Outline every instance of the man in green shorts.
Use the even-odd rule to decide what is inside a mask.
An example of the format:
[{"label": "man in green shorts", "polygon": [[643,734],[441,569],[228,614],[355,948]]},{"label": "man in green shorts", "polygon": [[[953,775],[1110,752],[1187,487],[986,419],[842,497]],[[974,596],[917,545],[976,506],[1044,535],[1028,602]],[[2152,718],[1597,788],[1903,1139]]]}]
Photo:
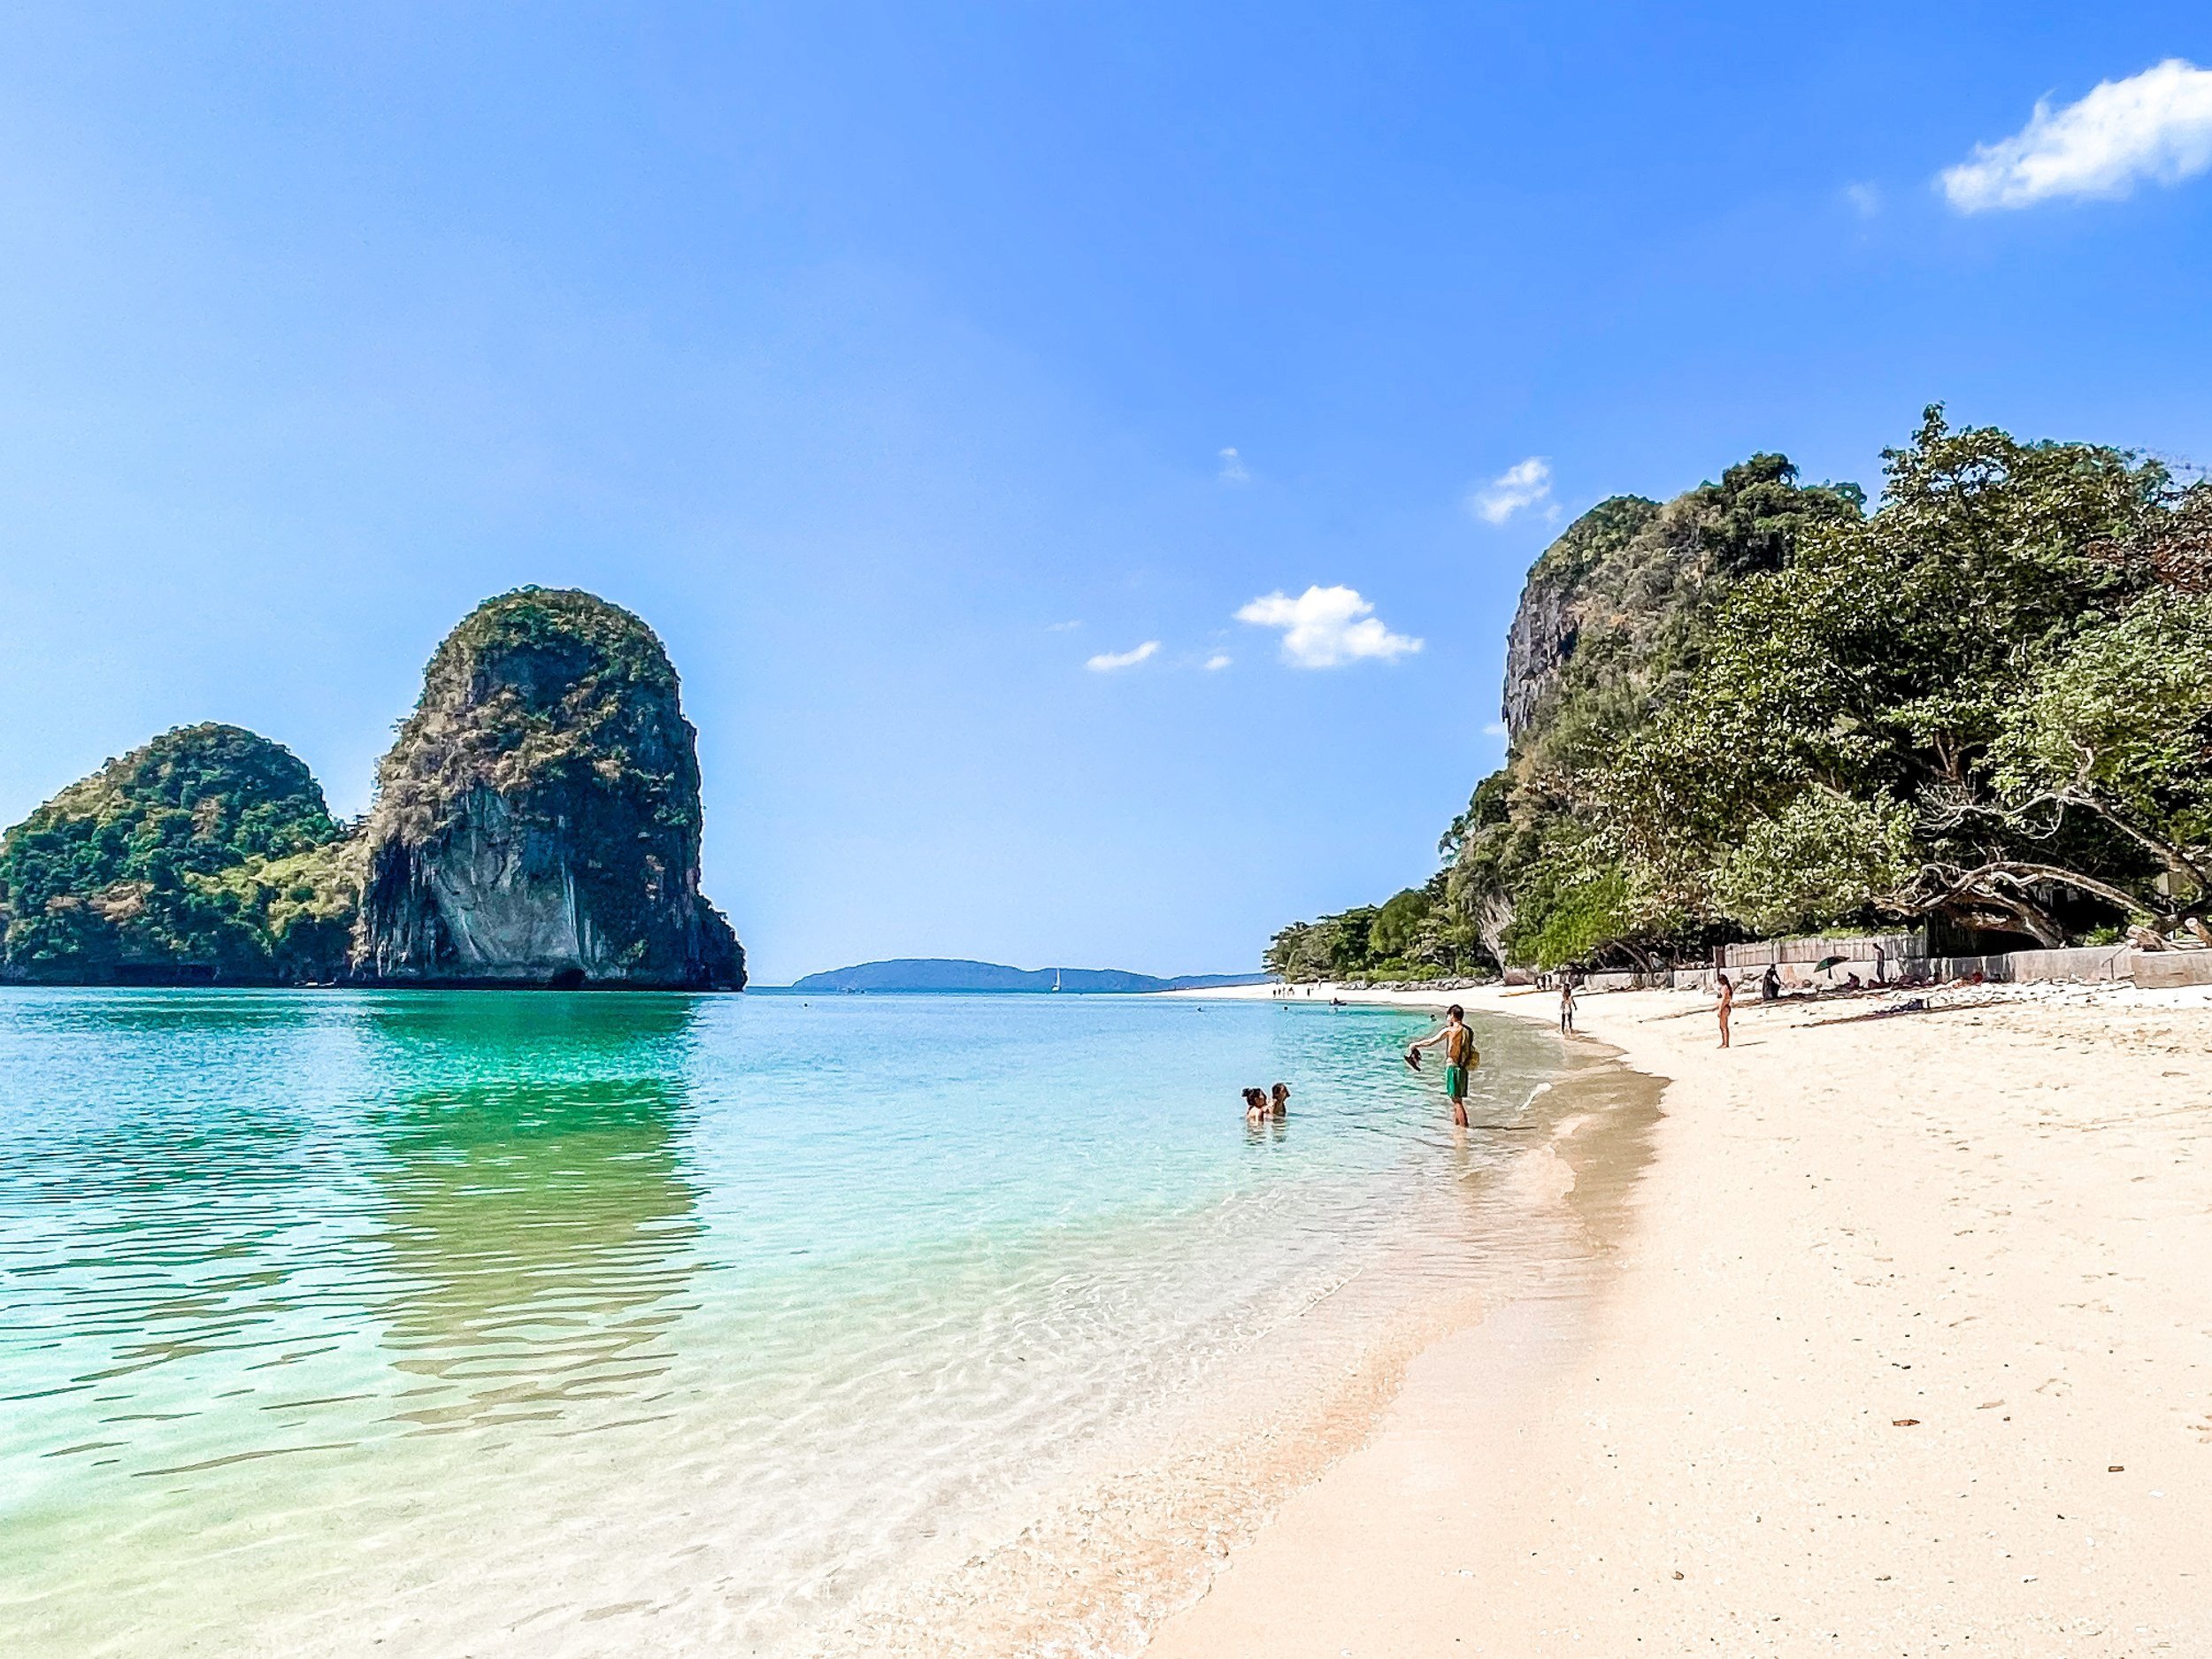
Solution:
[{"label": "man in green shorts", "polygon": [[1451,1102],[1455,1125],[1463,1127],[1470,1125],[1464,1104],[1470,1074],[1480,1059],[1470,1030],[1465,1025],[1463,1007],[1454,1003],[1447,1010],[1447,1023],[1441,1030],[1410,1045],[1408,1057],[1411,1061],[1415,1050],[1442,1044],[1444,1049],[1446,1092]]}]

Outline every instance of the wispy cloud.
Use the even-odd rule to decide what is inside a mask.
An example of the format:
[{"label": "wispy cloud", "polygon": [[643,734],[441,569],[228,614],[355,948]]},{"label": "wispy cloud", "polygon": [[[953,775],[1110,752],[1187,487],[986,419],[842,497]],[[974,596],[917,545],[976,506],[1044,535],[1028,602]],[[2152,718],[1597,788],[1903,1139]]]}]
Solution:
[{"label": "wispy cloud", "polygon": [[1883,195],[1878,186],[1870,182],[1854,182],[1845,187],[1842,193],[1846,201],[1861,218],[1873,219],[1881,212],[1884,204]]},{"label": "wispy cloud", "polygon": [[1282,657],[1292,666],[1317,669],[1333,667],[1363,658],[1391,659],[1422,649],[1423,641],[1392,633],[1373,613],[1375,607],[1353,588],[1340,585],[1324,588],[1316,585],[1294,599],[1279,591],[1253,600],[1234,613],[1238,621],[1283,630]]},{"label": "wispy cloud", "polygon": [[1551,468],[1543,457],[1530,457],[1512,466],[1486,486],[1469,495],[1465,504],[1474,515],[1491,524],[1502,524],[1519,511],[1546,503],[1551,492]]},{"label": "wispy cloud", "polygon": [[2175,58],[2131,78],[2101,83],[2078,102],[2054,111],[2047,100],[2039,101],[2024,129],[1994,144],[1978,145],[1970,159],[1943,171],[1938,182],[1953,207],[1963,213],[2024,207],[2059,196],[2115,198],[2127,196],[2139,180],[2174,184],[2212,167],[2212,73]]},{"label": "wispy cloud", "polygon": [[1217,652],[1207,658],[1202,665],[1206,671],[1214,672],[1225,669],[1231,665],[1233,659],[1229,654]]},{"label": "wispy cloud", "polygon": [[1494,721],[1485,725],[1482,730],[1486,736],[1502,737],[1508,735],[1508,728],[1502,721]]},{"label": "wispy cloud", "polygon": [[1241,485],[1250,481],[1251,474],[1242,461],[1238,449],[1233,447],[1225,447],[1217,451],[1218,465],[1217,480],[1226,484]]},{"label": "wispy cloud", "polygon": [[1162,648],[1159,641],[1148,641],[1124,652],[1098,654],[1087,658],[1085,666],[1094,672],[1112,672],[1125,669],[1142,663],[1156,655]]},{"label": "wispy cloud", "polygon": [[1047,626],[1047,632],[1059,633],[1071,632],[1080,628],[1082,624],[1079,618],[1052,623]]}]

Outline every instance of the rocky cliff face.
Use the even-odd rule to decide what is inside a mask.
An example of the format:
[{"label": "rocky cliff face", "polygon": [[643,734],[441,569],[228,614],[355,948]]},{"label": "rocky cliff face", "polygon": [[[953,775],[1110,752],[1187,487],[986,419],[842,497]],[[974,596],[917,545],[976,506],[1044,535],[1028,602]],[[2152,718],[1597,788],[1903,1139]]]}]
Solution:
[{"label": "rocky cliff face", "polygon": [[1502,702],[1509,734],[1520,749],[1571,704],[1601,695],[1649,707],[1684,692],[1697,665],[1703,620],[1721,595],[1747,574],[1778,569],[1797,536],[1819,525],[1858,517],[1863,500],[1855,486],[1798,485],[1793,466],[1780,455],[1757,455],[1663,505],[1636,495],[1610,497],[1577,518],[1532,566],[1510,629]]},{"label": "rocky cliff face", "polygon": [[1608,498],[1576,519],[1532,565],[1509,631],[1502,710],[1510,741],[1518,741],[1535,722],[1547,696],[1575,649],[1588,609],[1587,580],[1646,528],[1661,510],[1655,503],[1634,495]]},{"label": "rocky cliff face", "polygon": [[420,702],[378,769],[378,799],[369,819],[358,958],[362,972],[396,981],[736,988],[744,983],[743,953],[728,923],[700,893],[701,805],[695,732],[680,713],[678,678],[659,641],[634,615],[580,591],[525,589],[487,602],[454,629],[430,660]]},{"label": "rocky cliff face", "polygon": [[1610,902],[1596,892],[1609,854],[1588,842],[1593,787],[1655,710],[1697,692],[1713,611],[1730,588],[1751,572],[1778,569],[1801,535],[1822,525],[1857,518],[1863,501],[1855,486],[1800,486],[1786,457],[1759,454],[1664,503],[1624,495],[1603,501],[1571,523],[1532,565],[1510,627],[1502,703],[1511,745],[1505,766],[1480,783],[1441,842],[1453,862],[1447,894],[1488,956],[1500,964],[1579,955],[1578,909]]}]

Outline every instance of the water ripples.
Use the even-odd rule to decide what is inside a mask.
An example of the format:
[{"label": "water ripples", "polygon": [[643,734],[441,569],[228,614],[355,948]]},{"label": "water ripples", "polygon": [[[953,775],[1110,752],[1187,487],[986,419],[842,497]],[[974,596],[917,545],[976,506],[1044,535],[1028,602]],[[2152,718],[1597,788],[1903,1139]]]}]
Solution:
[{"label": "water ripples", "polygon": [[[1452,1141],[1423,1084],[1395,1064],[1406,1016],[1094,999],[829,999],[35,991],[0,997],[0,1645],[12,1653],[165,1655],[199,1640],[234,1652],[617,1651],[634,1641],[790,1647],[941,1546],[1004,1521],[1128,1424],[1218,1386],[1241,1351],[1370,1265],[1503,1146]],[[1524,1117],[1554,1049],[1502,1033],[1481,1077],[1494,1119]],[[1234,1090],[1283,1076],[1294,1084],[1293,1117],[1248,1133]]]}]

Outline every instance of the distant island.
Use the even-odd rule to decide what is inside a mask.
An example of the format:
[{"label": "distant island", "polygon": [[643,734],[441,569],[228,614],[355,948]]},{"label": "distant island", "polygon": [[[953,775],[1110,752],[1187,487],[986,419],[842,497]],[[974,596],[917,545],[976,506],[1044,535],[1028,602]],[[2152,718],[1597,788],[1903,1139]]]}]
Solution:
[{"label": "distant island", "polygon": [[866,992],[1125,994],[1224,987],[1264,982],[1267,976],[1257,974],[1195,975],[1165,978],[1113,969],[1050,968],[1029,970],[967,959],[902,958],[872,962],[807,975],[786,988],[794,992],[832,993]]}]

